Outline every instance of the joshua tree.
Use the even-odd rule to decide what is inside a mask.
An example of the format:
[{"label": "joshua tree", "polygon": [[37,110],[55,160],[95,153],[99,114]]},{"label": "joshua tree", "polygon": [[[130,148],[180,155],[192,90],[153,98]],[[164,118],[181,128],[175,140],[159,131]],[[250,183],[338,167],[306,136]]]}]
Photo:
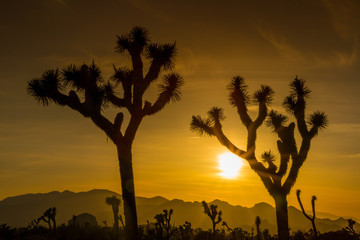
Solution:
[{"label": "joshua tree", "polygon": [[186,220],[184,224],[179,226],[180,233],[181,235],[181,239],[186,240],[194,239],[193,238],[193,231],[191,223],[187,221]]},{"label": "joshua tree", "polygon": [[343,229],[348,232],[352,235],[354,236],[358,236],[360,235],[356,233],[354,229],[354,225],[356,224],[356,220],[355,222],[354,220],[350,218],[349,220],[348,218],[348,226],[345,226],[347,227]]},{"label": "joshua tree", "polygon": [[[247,145],[246,149],[241,149],[234,145],[226,136],[223,131],[221,122],[224,118],[223,109],[215,107],[208,112],[209,118],[203,119],[199,116],[192,116],[191,129],[196,132],[202,135],[206,134],[210,136],[215,136],[221,144],[228,148],[233,153],[246,160],[250,166],[260,178],[269,193],[275,200],[279,240],[289,240],[288,214],[287,209],[287,197],[296,180],[300,169],[307,157],[310,147],[311,140],[318,134],[319,130],[327,126],[327,117],[324,112],[317,111],[310,115],[306,122],[305,110],[310,91],[305,85],[305,81],[296,77],[290,84],[290,95],[286,97],[283,103],[286,110],[295,117],[301,138],[301,145],[298,150],[294,136],[295,122],[286,125],[287,118],[286,116],[273,110],[268,113],[268,105],[272,100],[274,92],[269,86],[261,86],[260,90],[256,91],[252,97],[253,103],[258,104],[258,115],[254,121],[248,114],[248,107],[251,101],[251,98],[247,91],[247,87],[242,77],[237,76],[233,78],[228,88],[230,92],[229,99],[232,106],[236,107],[238,113],[243,124],[247,129]],[[280,154],[280,164],[274,165],[275,156],[271,151],[266,152],[262,155],[264,162],[262,163],[257,159],[255,150],[256,148],[257,130],[263,123],[268,116],[267,125],[273,128],[279,139],[277,143],[278,150]]]},{"label": "joshua tree", "polygon": [[[102,78],[100,69],[93,63],[89,65],[84,64],[80,66],[70,65],[62,70],[52,69],[44,72],[40,78],[28,81],[28,94],[32,96],[39,102],[46,106],[51,102],[61,106],[67,106],[81,114],[86,118],[90,118],[96,126],[100,128],[116,146],[120,170],[122,193],[124,208],[126,235],[126,240],[136,240],[138,234],[133,171],[132,164],[132,145],[139,126],[145,116],[149,116],[158,112],[171,101],[175,102],[180,100],[181,96],[180,88],[183,83],[183,79],[179,74],[169,73],[163,76],[163,83],[159,85],[160,93],[154,103],[144,100],[144,94],[150,85],[158,79],[161,71],[173,69],[176,52],[176,44],[164,44],[150,43],[148,31],[141,27],[134,27],[129,34],[117,37],[116,52],[121,53],[128,53],[131,58],[132,68],[114,68],[115,72],[112,79],[106,83]],[[104,109],[110,105],[120,109],[113,122],[103,115]],[[130,118],[127,126],[122,130],[121,126],[124,118],[123,109],[129,112]],[[145,74],[143,68],[143,57],[150,61],[149,71]],[[122,89],[123,95],[117,95],[117,88]]]},{"label": "joshua tree", "polygon": [[56,231],[56,218],[55,220],[56,214],[56,207],[54,207],[46,210],[43,214],[38,220],[39,223],[41,219],[42,220],[48,224],[49,228],[49,230],[52,230],[51,223],[52,221],[53,223],[53,230]]},{"label": "joshua tree", "polygon": [[313,229],[315,236],[316,240],[318,237],[318,232],[316,228],[315,221],[316,216],[315,213],[315,200],[317,200],[316,196],[312,196],[311,205],[312,203],[312,210],[313,214],[312,217],[310,216],[306,213],[300,198],[300,194],[301,192],[299,189],[296,191],[297,199],[301,208],[302,212],[305,217],[311,221]]},{"label": "joshua tree", "polygon": [[228,232],[229,230],[231,233],[232,230],[224,220],[222,223],[222,226],[225,226]]},{"label": "joshua tree", "polygon": [[215,236],[216,232],[216,225],[222,221],[222,211],[217,211],[217,207],[219,206],[211,204],[210,206],[204,201],[202,201],[202,205],[204,208],[204,212],[207,216],[208,215],[212,222],[212,227],[213,233]]},{"label": "joshua tree", "polygon": [[113,215],[114,219],[114,229],[116,237],[117,238],[118,238],[119,230],[119,211],[120,199],[118,199],[115,195],[111,197],[106,197],[106,202],[107,204],[112,206]]},{"label": "joshua tree", "polygon": [[261,234],[260,228],[261,220],[259,216],[258,215],[255,219],[255,222],[257,234],[257,240],[261,240],[262,239]]},{"label": "joshua tree", "polygon": [[[170,220],[171,222],[171,216],[173,213],[173,209],[170,209],[169,212],[166,208],[161,215],[161,213],[156,215],[154,218],[156,219],[158,227],[165,230],[166,238],[164,238],[168,240],[170,239],[171,231],[171,225]],[[160,234],[162,235],[162,230],[160,230]]]}]

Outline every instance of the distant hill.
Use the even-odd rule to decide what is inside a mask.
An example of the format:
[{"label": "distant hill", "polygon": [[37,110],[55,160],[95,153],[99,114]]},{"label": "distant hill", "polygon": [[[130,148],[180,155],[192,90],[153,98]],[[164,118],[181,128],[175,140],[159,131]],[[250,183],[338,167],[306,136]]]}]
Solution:
[{"label": "distant hill", "polygon": [[[110,206],[105,203],[105,198],[114,195],[121,197],[118,193],[106,190],[90,190],[92,191],[75,193],[70,191],[59,192],[57,191],[46,193],[28,194],[10,197],[0,201],[0,224],[5,223],[9,225],[18,227],[25,226],[34,219],[40,216],[48,208],[53,206],[57,207],[57,223],[60,225],[67,222],[73,215],[77,215],[83,213],[89,213],[96,216],[98,223],[103,225],[104,219],[110,227],[113,221],[112,211]],[[193,227],[200,227],[208,230],[211,226],[210,221],[204,213],[200,202],[185,202],[179,199],[169,200],[160,196],[151,198],[137,197],[137,203],[139,224],[146,224],[146,220],[154,221],[154,216],[163,210],[172,208],[174,212],[172,220],[173,224],[180,225],[187,221],[191,222]],[[261,229],[269,229],[272,234],[276,232],[276,224],[275,209],[270,205],[266,203],[259,203],[250,208],[239,206],[234,206],[224,201],[214,200],[210,204],[218,205],[218,209],[223,212],[223,219],[227,222],[230,227],[241,227],[249,232],[254,226],[255,217],[259,215],[262,220]],[[301,230],[307,231],[311,228],[311,224],[297,208],[291,206],[288,208],[289,216],[289,224],[292,231]],[[343,218],[339,218],[332,220],[329,218],[322,218],[315,221],[320,232],[324,232],[340,230],[347,225],[347,220]],[[334,217],[336,216],[327,213],[321,215]],[[360,225],[356,224],[355,229],[360,230]]]}]

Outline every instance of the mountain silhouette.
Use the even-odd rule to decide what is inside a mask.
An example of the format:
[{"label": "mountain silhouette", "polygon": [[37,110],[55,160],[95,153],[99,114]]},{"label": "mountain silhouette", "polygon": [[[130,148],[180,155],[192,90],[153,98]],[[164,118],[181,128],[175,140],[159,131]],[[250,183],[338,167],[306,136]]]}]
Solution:
[{"label": "mountain silhouette", "polygon": [[[38,218],[47,208],[56,206],[57,210],[56,218],[58,225],[67,224],[69,219],[74,215],[78,215],[84,213],[88,213],[95,216],[99,224],[105,221],[111,226],[113,222],[113,214],[111,208],[105,202],[105,197],[116,196],[121,199],[121,195],[117,193],[107,190],[94,189],[90,191],[75,193],[67,190],[62,192],[55,191],[47,193],[28,194],[10,197],[0,201],[0,224],[6,223],[8,225],[16,227],[22,227],[26,226],[34,219]],[[136,197],[138,212],[139,224],[146,224],[147,220],[151,222],[155,221],[154,216],[160,213],[165,209],[173,209],[172,224],[177,225],[182,225],[188,220],[194,228],[199,227],[206,230],[211,228],[211,222],[203,212],[203,208],[200,201],[188,202],[178,199],[169,200],[160,196],[157,196],[152,198]],[[262,221],[261,226],[262,229],[268,229],[272,234],[276,234],[276,222],[275,209],[270,204],[263,202],[255,204],[252,208],[231,205],[227,202],[216,199],[208,204],[217,205],[219,210],[223,211],[223,219],[231,228],[241,227],[249,232],[255,225],[255,217],[259,215]],[[288,207],[289,217],[289,223],[292,231],[302,230],[307,232],[311,227],[311,223],[305,218],[300,210],[292,206]],[[317,218],[316,222],[319,232],[324,232],[340,230],[347,226],[347,219],[340,217],[334,220],[327,218]],[[357,222],[355,226],[355,230],[360,231],[360,226]],[[325,216],[335,216],[323,212]],[[120,212],[122,215],[123,211],[121,206]]]}]

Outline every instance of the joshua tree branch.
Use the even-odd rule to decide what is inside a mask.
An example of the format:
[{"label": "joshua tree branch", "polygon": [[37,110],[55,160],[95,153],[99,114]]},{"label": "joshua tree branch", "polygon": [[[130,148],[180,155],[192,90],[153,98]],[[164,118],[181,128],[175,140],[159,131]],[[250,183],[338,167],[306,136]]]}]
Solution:
[{"label": "joshua tree branch", "polygon": [[146,86],[149,86],[151,82],[152,82],[158,78],[161,68],[161,64],[157,61],[154,58],[150,66],[147,74],[146,75],[144,79]]},{"label": "joshua tree branch", "polygon": [[144,109],[144,114],[147,115],[152,115],[158,112],[162,109],[163,109],[166,104],[171,100],[170,96],[167,95],[163,93],[161,93],[156,101],[152,105],[150,102],[146,101],[145,100]]},{"label": "joshua tree branch", "polygon": [[267,116],[267,107],[265,103],[266,102],[263,102],[259,103],[259,108],[258,115],[255,121],[254,122],[255,127],[256,129],[260,127],[264,121]]},{"label": "joshua tree branch", "polygon": [[302,137],[303,138],[307,137],[308,133],[309,133],[308,130],[305,120],[305,100],[303,96],[298,96],[297,105],[301,105],[295,110],[294,115],[297,121],[298,130]]},{"label": "joshua tree branch", "polygon": [[215,136],[216,136],[220,143],[230,150],[232,152],[240,157],[245,158],[246,158],[246,151],[240,149],[235,146],[225,135],[222,130],[222,126],[220,122],[218,122],[215,126],[210,128]]},{"label": "joshua tree branch", "polygon": [[124,138],[128,143],[132,143],[135,137],[136,133],[143,118],[143,114],[141,113],[135,113],[133,114],[132,114],[128,125],[125,132],[124,137]]},{"label": "joshua tree branch", "polygon": [[248,127],[252,122],[252,121],[247,111],[247,108],[245,104],[244,103],[238,104],[236,104],[237,111],[239,115],[242,122],[247,129]]},{"label": "joshua tree branch", "polygon": [[297,199],[298,201],[302,211],[303,215],[310,220],[314,219],[312,218],[314,217],[311,217],[306,213],[302,203],[301,200],[300,195],[301,191],[299,190],[296,191]]},{"label": "joshua tree branch", "polygon": [[121,135],[120,131],[116,133],[114,130],[115,130],[114,124],[113,124],[105,117],[100,113],[94,113],[90,115],[92,120],[96,125],[97,126],[104,131],[109,138],[115,143],[118,142],[118,141],[121,136]]}]

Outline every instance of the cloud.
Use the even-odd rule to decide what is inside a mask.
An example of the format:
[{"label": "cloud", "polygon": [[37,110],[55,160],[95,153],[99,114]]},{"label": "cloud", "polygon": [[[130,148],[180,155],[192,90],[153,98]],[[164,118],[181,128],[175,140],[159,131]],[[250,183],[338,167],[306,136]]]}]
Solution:
[{"label": "cloud", "polygon": [[355,39],[352,49],[350,53],[342,52],[336,52],[336,54],[338,57],[338,64],[341,66],[345,66],[352,65],[357,61],[359,52],[359,44],[360,40],[359,37]]},{"label": "cloud", "polygon": [[346,155],[347,158],[356,159],[360,159],[360,153],[356,153],[354,154]]},{"label": "cloud", "polygon": [[286,37],[282,35],[267,31],[264,29],[260,27],[259,29],[258,27],[258,31],[263,38],[267,41],[274,47],[275,47],[280,54],[288,60],[292,61],[296,61],[303,60],[303,56],[300,51],[290,44]]},{"label": "cloud", "polygon": [[334,133],[360,133],[360,124],[358,123],[343,123],[345,124],[339,123],[331,123],[330,125],[329,123],[328,131]]},{"label": "cloud", "polygon": [[166,18],[164,13],[161,13],[150,4],[148,4],[148,1],[140,0],[127,0],[131,5],[143,12],[164,22],[168,22],[169,19],[167,17]]},{"label": "cloud", "polygon": [[322,3],[329,14],[331,18],[332,24],[334,28],[338,33],[340,38],[347,39],[353,39],[359,33],[360,25],[360,19],[358,15],[360,8],[359,1],[354,0],[342,1],[321,0]]}]

